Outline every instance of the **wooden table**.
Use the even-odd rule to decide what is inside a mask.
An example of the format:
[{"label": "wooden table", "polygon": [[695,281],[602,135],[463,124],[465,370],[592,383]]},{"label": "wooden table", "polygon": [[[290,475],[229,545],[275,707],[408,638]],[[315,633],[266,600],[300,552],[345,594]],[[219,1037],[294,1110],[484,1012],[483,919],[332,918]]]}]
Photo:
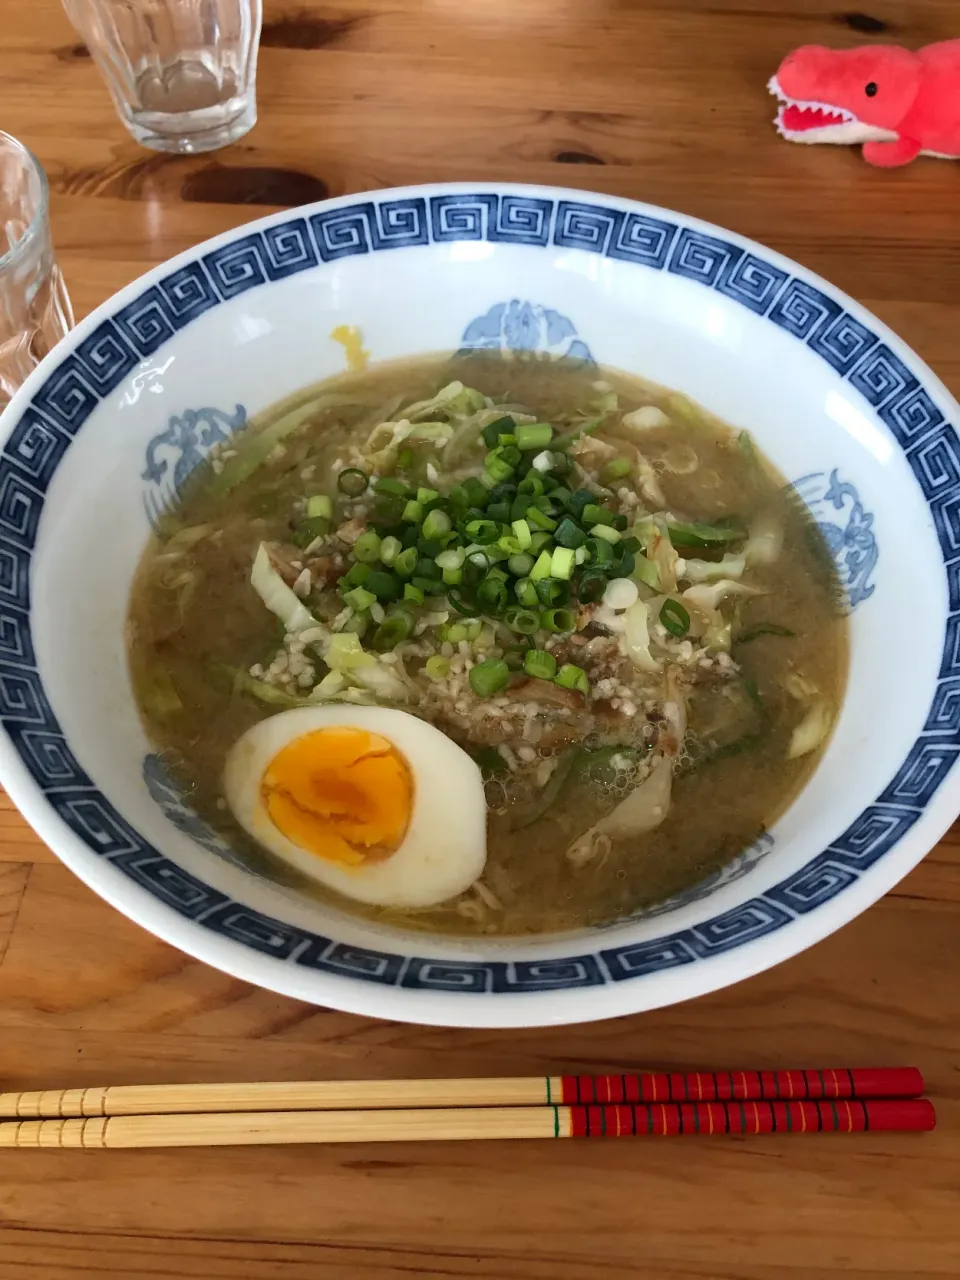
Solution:
[{"label": "wooden table", "polygon": [[[941,1116],[933,1136],[606,1143],[80,1153],[5,1153],[0,1159],[0,1280],[163,1277],[397,1280],[408,1275],[515,1280],[840,1280],[921,1280],[960,1273],[960,1075],[960,836],[948,837],[898,889],[854,923],[801,957],[729,991],[657,1013],[581,1028],[523,1032],[441,1031],[366,1021],[254,990],[168,948],[97,900],[40,844],[8,804],[0,814],[0,1088],[152,1081],[620,1070],[646,1063],[672,1068],[907,1063],[923,1067]],[[842,15],[837,0],[348,0],[267,4],[260,72],[260,124],[244,142],[217,156],[177,159],[140,151],[121,131],[92,62],[53,0],[5,0],[0,124],[33,147],[51,175],[55,239],[79,315],[167,256],[271,208],[379,186],[450,179],[538,180],[632,196],[684,210],[754,236],[831,278],[895,327],[960,394],[960,169],[925,158],[898,172],[870,170],[854,150],[792,147],[775,136],[765,83],[788,48],[810,42],[846,45],[881,37],[915,45],[960,34],[957,0],[871,0],[869,14]]]}]

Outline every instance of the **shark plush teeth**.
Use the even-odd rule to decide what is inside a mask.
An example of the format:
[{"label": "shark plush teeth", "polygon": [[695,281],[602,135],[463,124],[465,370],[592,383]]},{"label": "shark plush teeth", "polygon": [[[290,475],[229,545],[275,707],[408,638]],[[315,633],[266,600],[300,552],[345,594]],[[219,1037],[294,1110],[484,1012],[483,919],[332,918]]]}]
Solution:
[{"label": "shark plush teeth", "polygon": [[767,86],[781,103],[775,122],[779,133],[789,141],[804,143],[862,144],[864,158],[874,166],[893,167],[907,164],[919,154],[960,160],[960,38],[929,45],[913,52],[899,46],[873,45],[839,51],[820,46],[803,46],[788,54]]}]

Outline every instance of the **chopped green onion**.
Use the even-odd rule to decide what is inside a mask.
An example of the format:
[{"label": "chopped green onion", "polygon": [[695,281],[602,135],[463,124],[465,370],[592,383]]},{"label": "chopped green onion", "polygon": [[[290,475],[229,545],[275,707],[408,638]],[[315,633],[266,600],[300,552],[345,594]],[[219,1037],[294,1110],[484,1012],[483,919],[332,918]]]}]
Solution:
[{"label": "chopped green onion", "polygon": [[452,523],[450,516],[444,511],[439,509],[434,509],[429,512],[424,520],[422,528],[423,535],[428,539],[436,539],[451,531]]},{"label": "chopped green onion", "polygon": [[506,662],[499,658],[490,658],[474,665],[469,672],[469,681],[472,689],[479,697],[489,697],[503,689],[509,681],[510,675],[510,670]]},{"label": "chopped green onion", "polygon": [[551,547],[552,541],[550,533],[543,531],[538,531],[533,534],[531,543],[530,552],[535,556],[545,549]]},{"label": "chopped green onion", "polygon": [[498,448],[495,452],[509,465],[514,468],[521,462],[521,454],[519,449],[511,445],[506,445]]},{"label": "chopped green onion", "polygon": [[440,492],[434,489],[425,487],[419,487],[416,494],[416,498],[419,503],[424,506],[440,498]]},{"label": "chopped green onion", "polygon": [[422,505],[414,499],[409,499],[402,511],[402,518],[404,522],[418,524],[423,516]]},{"label": "chopped green onion", "polygon": [[461,568],[466,558],[466,550],[462,547],[452,547],[443,551],[435,558],[435,562],[441,570],[449,570]]},{"label": "chopped green onion", "polygon": [[714,524],[695,522],[689,523],[667,522],[667,532],[674,547],[717,547],[741,540],[747,536],[747,531],[737,517],[726,517]]},{"label": "chopped green onion", "polygon": [[594,538],[600,538],[610,544],[614,544],[620,541],[621,537],[621,533],[616,529],[604,524],[596,524],[590,530],[590,535]]},{"label": "chopped green onion", "polygon": [[417,566],[419,555],[416,547],[408,547],[398,554],[393,564],[394,571],[402,578],[411,578]]},{"label": "chopped green onion", "polygon": [[513,417],[505,415],[486,425],[481,432],[482,437],[489,450],[493,448],[498,444],[499,436],[502,432],[514,432],[515,424]]},{"label": "chopped green onion", "polygon": [[376,563],[380,558],[381,540],[378,534],[372,530],[368,530],[360,535],[353,547],[353,553],[356,560],[365,563]]},{"label": "chopped green onion", "polygon": [[594,496],[588,489],[579,489],[571,493],[570,497],[566,501],[566,507],[571,516],[578,520],[582,520],[586,506],[594,504]]},{"label": "chopped green onion", "polygon": [[570,609],[540,609],[540,625],[546,631],[571,631],[577,626],[576,614]]},{"label": "chopped green onion", "polygon": [[607,565],[613,562],[613,551],[611,543],[601,538],[590,537],[585,544],[588,554],[588,563],[598,565]]},{"label": "chopped green onion", "polygon": [[518,489],[520,493],[531,495],[534,499],[541,496],[545,493],[545,486],[541,476],[531,471],[520,482]]},{"label": "chopped green onion", "polygon": [[417,560],[416,571],[417,575],[428,578],[432,580],[438,580],[440,576],[441,572],[434,559],[422,556]]},{"label": "chopped green onion", "polygon": [[391,650],[398,644],[409,637],[414,627],[414,618],[407,610],[398,609],[387,616],[383,622],[378,626],[372,637],[372,646],[382,653]]},{"label": "chopped green onion", "polygon": [[328,495],[322,494],[310,496],[307,501],[306,513],[308,518],[317,518],[332,519],[333,513],[332,499]]},{"label": "chopped green onion", "polygon": [[563,547],[556,547],[553,552],[551,560],[551,578],[569,580],[572,576],[575,561],[574,550]]},{"label": "chopped green onion", "polygon": [[403,599],[418,605],[423,605],[425,598],[425,593],[421,588],[417,587],[411,583],[408,582],[404,584]]},{"label": "chopped green onion", "polygon": [[356,586],[343,595],[343,600],[360,613],[367,609],[376,602],[377,596],[371,591],[361,586]]},{"label": "chopped green onion", "polygon": [[519,519],[512,522],[512,528],[515,535],[521,551],[525,551],[531,545],[532,537],[531,531],[528,522],[524,519]]},{"label": "chopped green onion", "polygon": [[346,468],[340,472],[337,481],[338,489],[344,494],[351,497],[358,497],[366,491],[369,481],[367,474],[358,468]]},{"label": "chopped green onion", "polygon": [[558,686],[576,691],[586,695],[589,691],[589,681],[585,671],[581,668],[573,664],[563,664],[555,677],[555,682]]},{"label": "chopped green onion", "polygon": [[531,581],[535,582],[549,577],[551,573],[552,559],[551,553],[547,550],[543,550],[530,573],[530,577]]},{"label": "chopped green onion", "polygon": [[469,500],[469,505],[475,507],[482,508],[486,506],[489,499],[489,492],[477,477],[468,477],[462,483],[462,487],[466,490]]},{"label": "chopped green onion", "polygon": [[300,522],[291,535],[291,540],[298,548],[305,548],[318,537],[323,537],[329,532],[331,521],[324,517],[310,517]]},{"label": "chopped green onion", "polygon": [[477,588],[477,600],[484,612],[494,614],[499,613],[505,605],[507,600],[507,589],[504,582],[498,577],[492,576],[496,571],[492,571]]},{"label": "chopped green onion", "polygon": [[546,606],[565,604],[570,600],[570,585],[567,581],[551,578],[538,580],[535,584],[535,588],[539,603]]},{"label": "chopped green onion", "polygon": [[491,519],[481,519],[468,522],[465,527],[466,535],[481,546],[486,546],[495,542],[500,535],[500,525]]},{"label": "chopped green onion", "polygon": [[553,680],[557,672],[557,661],[553,654],[546,650],[534,649],[528,649],[524,657],[523,668],[526,674],[532,677],[548,680]]},{"label": "chopped green onion", "polygon": [[412,580],[412,584],[426,595],[441,595],[445,593],[445,587],[441,579],[435,579],[424,577],[417,575]]},{"label": "chopped green onion", "polygon": [[340,579],[339,586],[342,594],[347,589],[364,584],[372,572],[368,565],[357,562]]},{"label": "chopped green onion", "polygon": [[508,567],[511,573],[519,577],[524,577],[528,576],[534,566],[535,561],[533,556],[526,552],[521,552],[510,555],[508,562]]},{"label": "chopped green onion", "polygon": [[577,548],[583,545],[587,539],[586,533],[568,516],[564,516],[554,532],[554,539],[559,546],[569,548]]},{"label": "chopped green onion", "polygon": [[527,511],[533,500],[529,494],[518,492],[512,501],[510,509],[510,516],[511,524],[514,520],[525,519]]},{"label": "chopped green onion", "polygon": [[530,525],[535,526],[538,530],[551,531],[557,529],[557,522],[534,505],[527,509],[526,518]]},{"label": "chopped green onion", "polygon": [[521,578],[514,585],[514,590],[520,604],[529,607],[535,607],[539,604],[535,584],[528,578]]},{"label": "chopped green onion", "polygon": [[617,458],[610,461],[603,466],[600,475],[601,482],[605,484],[625,477],[630,474],[631,468],[631,464],[626,458]]},{"label": "chopped green onion", "polygon": [[425,666],[425,670],[428,677],[436,680],[445,679],[450,673],[450,660],[440,655],[433,655],[427,659]]},{"label": "chopped green onion", "polygon": [[453,568],[442,568],[442,582],[448,585],[459,585],[463,580],[463,570],[459,567]]},{"label": "chopped green onion", "polygon": [[409,488],[404,482],[388,477],[379,477],[374,483],[374,489],[379,494],[383,494],[405,498],[409,496]]},{"label": "chopped green onion", "polygon": [[506,462],[497,452],[487,453],[484,463],[485,471],[496,484],[505,481],[514,474],[514,467]]},{"label": "chopped green onion", "polygon": [[684,606],[672,598],[668,598],[664,603],[660,611],[659,617],[660,621],[666,630],[676,637],[680,638],[686,635],[690,626],[690,615]]},{"label": "chopped green onion", "polygon": [[613,514],[609,509],[600,506],[592,501],[583,507],[581,518],[584,524],[591,527],[599,525],[604,526],[612,526],[613,520]]},{"label": "chopped green onion", "polygon": [[580,572],[577,587],[577,598],[582,603],[592,603],[601,599],[606,588],[607,576],[603,569],[595,567],[587,567]]},{"label": "chopped green onion", "polygon": [[373,571],[365,582],[365,589],[373,594],[379,601],[393,601],[399,599],[401,592],[401,584],[398,578],[391,573],[380,571]]},{"label": "chopped green onion", "polygon": [[486,511],[486,515],[491,521],[495,521],[501,524],[506,524],[510,521],[511,503],[504,501],[498,501],[489,503]]},{"label": "chopped green onion", "polygon": [[540,618],[538,613],[528,608],[517,607],[507,611],[504,616],[504,621],[510,629],[521,634],[533,635],[540,628]]},{"label": "chopped green onion", "polygon": [[399,539],[394,536],[387,536],[382,539],[380,547],[380,558],[384,565],[390,566],[395,564],[402,551],[402,545]]},{"label": "chopped green onion", "polygon": [[523,451],[540,450],[547,448],[550,444],[553,437],[553,427],[547,423],[535,423],[533,424],[524,424],[516,426],[515,431],[517,448]]},{"label": "chopped green onion", "polygon": [[543,450],[534,457],[532,461],[532,468],[542,475],[549,473],[554,467],[556,458],[565,455],[554,454],[548,450]]},{"label": "chopped green onion", "polygon": [[621,551],[628,553],[635,554],[641,550],[641,544],[639,539],[633,535],[623,539],[621,543]]}]

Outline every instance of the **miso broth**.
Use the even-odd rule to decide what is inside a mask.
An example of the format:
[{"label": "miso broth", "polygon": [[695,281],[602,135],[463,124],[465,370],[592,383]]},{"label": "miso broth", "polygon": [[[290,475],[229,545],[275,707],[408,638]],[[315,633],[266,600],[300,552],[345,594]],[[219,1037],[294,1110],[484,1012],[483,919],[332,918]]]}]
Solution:
[{"label": "miso broth", "polygon": [[[128,633],[134,686],[146,728],[192,806],[255,870],[322,898],[331,892],[278,858],[239,825],[224,798],[223,769],[228,752],[251,725],[295,707],[341,705],[384,704],[430,722],[471,755],[482,774],[487,804],[486,863],[479,880],[452,899],[410,911],[333,896],[340,906],[427,931],[463,934],[540,933],[598,924],[628,915],[686,889],[748,847],[796,796],[817,764],[840,708],[847,666],[847,624],[831,555],[807,511],[748,434],[723,424],[681,395],[619,372],[538,359],[472,355],[383,365],[316,384],[257,417],[195,472],[146,549],[132,592]],[[266,570],[297,596],[299,623],[279,619],[250,575],[260,550]],[[422,795],[445,784],[439,757],[435,776],[412,778]]]}]

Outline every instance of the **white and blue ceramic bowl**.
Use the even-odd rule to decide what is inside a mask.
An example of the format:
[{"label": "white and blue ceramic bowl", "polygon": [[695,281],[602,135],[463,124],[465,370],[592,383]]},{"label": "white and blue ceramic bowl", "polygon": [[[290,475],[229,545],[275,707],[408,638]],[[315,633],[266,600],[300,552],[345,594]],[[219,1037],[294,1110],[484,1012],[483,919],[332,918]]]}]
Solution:
[{"label": "white and blue ceramic bowl", "polygon": [[[3,415],[0,483],[0,778],[28,820],[69,867],[116,908],[175,946],[240,978],[307,1001],[376,1016],[441,1024],[511,1026],[581,1021],[648,1009],[729,985],[805,949],[868,907],[920,860],[960,810],[960,458],[957,405],[931,371],[872,315],[812,273],[748,240],[690,218],[617,198],[554,189],[474,185],[373,192],[278,214],[218,237],[145,275],[88,317],[41,365]],[[376,926],[306,901],[249,873],[184,805],[151,752],[133,703],[122,640],[128,591],[150,524],[208,448],[277,399],[342,368],[343,350],[328,335],[340,323],[359,326],[375,360],[467,347],[515,347],[588,357],[679,388],[731,423],[749,429],[810,505],[835,556],[852,608],[852,663],[847,697],[833,740],[810,785],[762,840],[701,886],[630,921],[544,940],[456,941]]]}]

